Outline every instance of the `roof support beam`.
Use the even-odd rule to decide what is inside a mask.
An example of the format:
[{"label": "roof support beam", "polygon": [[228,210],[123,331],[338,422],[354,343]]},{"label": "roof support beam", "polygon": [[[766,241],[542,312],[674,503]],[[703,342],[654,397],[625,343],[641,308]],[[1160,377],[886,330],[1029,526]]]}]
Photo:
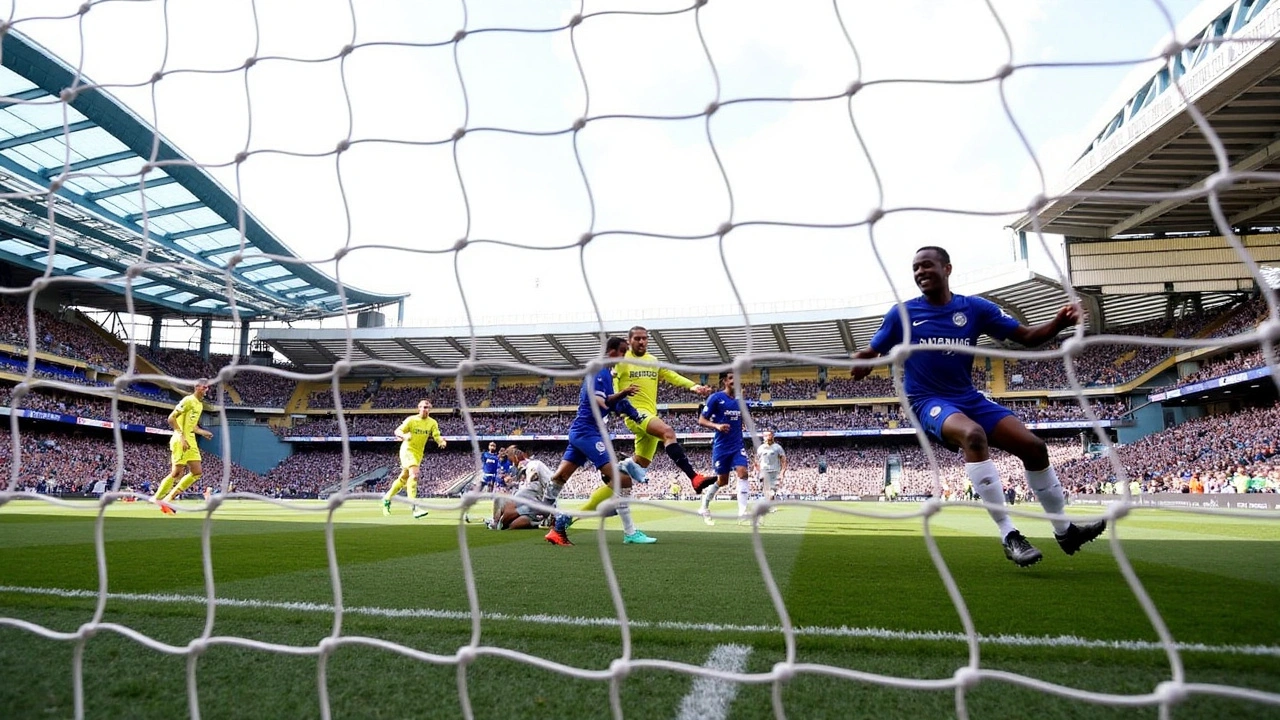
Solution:
[{"label": "roof support beam", "polygon": [[[62,124],[48,129],[6,139],[0,142],[0,150],[7,149],[48,139],[63,136],[64,130]],[[69,124],[65,129],[66,134],[97,127],[94,122],[86,120]]]},{"label": "roof support beam", "polygon": [[574,367],[579,367],[583,363],[577,358],[552,334],[543,334],[542,337],[567,361]]},{"label": "roof support beam", "polygon": [[471,358],[471,351],[470,347],[463,345],[460,341],[453,337],[443,338],[446,342],[463,356],[466,358]]},{"label": "roof support beam", "polygon": [[651,338],[663,352],[669,362],[678,363],[682,362],[670,346],[658,331],[650,330],[649,333]]},{"label": "roof support beam", "polygon": [[18,104],[10,101],[27,101],[39,99],[49,95],[50,94],[40,87],[33,87],[33,88],[6,96],[5,101],[0,103],[0,107],[5,107],[12,104]]},{"label": "roof support beam", "polygon": [[[133,193],[141,192],[144,188],[142,181],[134,183],[129,183],[116,187],[86,194],[84,198],[92,203],[100,199]],[[145,187],[147,189],[168,185],[177,182],[172,176],[159,176],[145,181]]]},{"label": "roof support beam", "polygon": [[837,326],[842,342],[847,353],[854,353],[857,349],[857,344],[847,319],[841,319],[837,321]]},{"label": "roof support beam", "polygon": [[[1183,199],[1169,199],[1154,204],[1108,228],[1107,237],[1113,237],[1126,232],[1144,223],[1159,217],[1198,198],[1194,197]],[[1235,173],[1252,171],[1280,157],[1280,140],[1275,140],[1234,164],[1228,169]],[[1210,178],[1217,174],[1216,171],[1203,175],[1187,188],[1202,186]]]},{"label": "roof support beam", "polygon": [[308,340],[307,345],[317,352],[322,357],[326,359],[331,364],[337,361],[338,357],[318,342],[314,340]]},{"label": "roof support beam", "polygon": [[729,354],[726,347],[723,342],[718,333],[714,328],[704,328],[704,330],[717,352],[722,362],[726,363],[730,363],[732,359]]},{"label": "roof support beam", "polygon": [[784,328],[781,324],[774,324],[770,326],[775,340],[778,346],[781,351],[787,353],[791,352],[789,341],[786,336]]},{"label": "roof support beam", "polygon": [[1239,225],[1258,216],[1280,209],[1280,195],[1270,200],[1256,205],[1228,218],[1228,222],[1233,226]]},{"label": "roof support beam", "polygon": [[[194,201],[189,203],[165,207],[159,207],[147,210],[145,216],[148,218],[163,216],[201,209],[208,207],[203,201]],[[131,223],[138,223],[144,219],[144,213],[137,213],[126,216],[126,220]]]},{"label": "roof support beam", "polygon": [[218,224],[181,231],[167,234],[165,238],[172,241],[233,228],[231,224],[223,222]]},{"label": "roof support beam", "polygon": [[438,368],[439,364],[416,347],[412,345],[404,338],[396,338],[395,342],[403,349],[408,352],[429,367]]},{"label": "roof support beam", "polygon": [[527,365],[535,365],[529,359],[502,336],[496,336],[495,341],[516,360],[521,363]]},{"label": "roof support beam", "polygon": [[137,157],[132,151],[126,150],[73,163],[42,169],[39,173],[40,177],[47,180],[61,174],[65,171],[70,173]]}]

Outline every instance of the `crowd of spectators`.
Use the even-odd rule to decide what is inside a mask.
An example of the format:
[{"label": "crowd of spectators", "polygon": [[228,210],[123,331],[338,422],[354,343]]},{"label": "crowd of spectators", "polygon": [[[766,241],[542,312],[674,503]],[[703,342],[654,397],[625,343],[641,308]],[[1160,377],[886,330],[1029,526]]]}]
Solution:
[{"label": "crowd of spectators", "polygon": [[[903,495],[929,495],[955,499],[972,499],[966,491],[969,485],[964,469],[963,455],[935,444],[933,448],[939,471],[936,481],[925,454],[918,444],[908,444],[896,450],[901,462],[900,491]],[[991,448],[991,458],[996,465],[1005,484],[1021,497],[1027,495],[1025,468],[1019,459],[1005,452]],[[1051,465],[1057,469],[1084,456],[1084,449],[1080,438],[1046,438]]]},{"label": "crowd of spectators", "polygon": [[[1082,421],[1087,417],[1077,401],[1052,400],[1047,402],[1029,401],[1011,401],[1004,404],[1018,416],[1025,423],[1039,422]],[[1130,411],[1125,402],[1120,400],[1114,401],[1090,401],[1090,406],[1098,420],[1119,420]]]},{"label": "crowd of spectators", "polygon": [[815,399],[819,388],[818,380],[785,378],[770,380],[770,400],[802,400]]},{"label": "crowd of spectators", "polygon": [[1265,358],[1261,350],[1235,352],[1204,362],[1198,370],[1183,377],[1178,381],[1178,386],[1182,386],[1260,367],[1266,364]]},{"label": "crowd of spectators", "polygon": [[[111,401],[100,397],[42,389],[37,389],[26,394],[21,401],[21,408],[108,421],[112,421]],[[118,403],[117,419],[127,423],[168,429],[167,413],[147,406],[130,403]],[[11,406],[14,386],[9,384],[0,384],[0,406]]]},{"label": "crowd of spectators", "polygon": [[[92,366],[122,370],[127,368],[127,356],[123,348],[110,342],[97,332],[80,324],[66,321],[41,309],[35,309],[36,328],[34,343],[37,350],[82,361]],[[11,344],[23,349],[30,347],[32,338],[28,331],[26,302],[19,303],[6,298],[0,298],[0,343]]]},{"label": "crowd of spectators", "polygon": [[[1280,444],[1280,405],[1274,405],[1190,420],[1115,449],[1116,456],[1126,471],[1127,478],[1136,482],[1141,492],[1179,492],[1188,487],[1193,476],[1206,486],[1211,481],[1246,473],[1251,476],[1280,478],[1280,459],[1275,458]],[[1109,457],[1104,456],[1080,459],[1059,467],[1058,476],[1065,486],[1075,492],[1103,492],[1118,481]]]},{"label": "crowd of spectators", "polygon": [[[22,455],[17,490],[53,494],[88,493],[99,480],[105,480],[109,487],[113,484],[116,471],[116,448],[113,436],[109,431],[93,432],[58,428],[48,429],[25,424],[21,432]],[[120,488],[144,494],[151,494],[171,467],[167,436],[129,436],[124,446],[124,471]],[[214,453],[204,451],[202,488],[192,488],[191,492],[201,492],[204,486],[220,486],[223,475],[223,460]],[[230,467],[234,490],[259,491],[251,488],[261,487],[261,477],[234,463]],[[8,479],[13,460],[10,443],[0,443],[0,472]]]},{"label": "crowd of spectators", "polygon": [[489,394],[489,407],[509,407],[532,406],[537,404],[541,396],[540,386],[534,385],[518,384],[514,385],[500,385]]}]

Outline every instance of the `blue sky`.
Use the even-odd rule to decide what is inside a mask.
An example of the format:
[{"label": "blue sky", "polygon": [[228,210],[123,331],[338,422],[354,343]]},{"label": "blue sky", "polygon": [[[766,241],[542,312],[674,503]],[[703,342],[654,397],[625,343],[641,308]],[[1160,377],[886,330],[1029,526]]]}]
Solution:
[{"label": "blue sky", "polygon": [[[463,298],[478,323],[588,316],[593,299],[609,318],[720,314],[744,301],[753,310],[849,303],[896,286],[909,296],[909,256],[923,243],[949,246],[958,274],[1012,259],[1008,224],[1041,188],[1035,167],[1002,108],[997,84],[958,85],[880,80],[957,80],[988,75],[1010,59],[1000,28],[983,0],[850,1],[838,5],[858,54],[859,68],[830,2],[711,0],[699,14],[639,15],[604,11],[677,9],[687,3],[586,2],[587,18],[572,35],[587,83],[584,92],[568,31],[545,33],[484,31],[557,27],[576,12],[577,3],[469,0],[465,5],[468,37],[456,45],[460,85],[449,40],[463,24],[463,3],[284,1],[251,4],[243,0],[168,3],[116,2],[95,3],[82,20],[32,18],[74,14],[78,2],[23,0],[9,9],[16,26],[127,103],[243,200],[245,206],[304,258],[324,261],[343,245],[355,248],[341,263],[341,279],[361,288],[412,293],[406,312],[411,323],[463,324]],[[1136,61],[1150,54],[1170,29],[1155,0],[995,0],[992,4],[1013,45],[1013,63]],[[1005,84],[1010,109],[1053,185],[1121,101],[1115,94],[1135,65],[1106,68],[1053,67],[1019,70]],[[857,78],[868,84],[851,102],[870,160],[862,153],[846,101],[730,103],[712,116],[710,144],[705,120],[593,119],[577,137],[578,163],[572,135],[538,136],[473,131],[455,145],[410,144],[448,139],[456,128],[503,127],[535,132],[563,130],[581,116],[698,114],[715,98],[718,72],[720,100],[837,94]],[[849,223],[878,209],[923,208],[891,214],[875,226],[875,241],[891,273],[879,270],[866,227],[837,230],[746,224],[718,239],[667,239],[710,233],[727,222]],[[352,43],[402,43],[359,48],[344,61],[317,62]],[[1199,3],[1163,0],[1169,15],[1180,21]],[[571,245],[590,229],[603,233],[583,251],[545,249]],[[1032,261],[1046,275],[1054,272],[1037,248]],[[358,142],[339,158],[332,151],[343,138]],[[242,149],[251,153],[237,173],[230,160]],[[167,77],[152,87],[146,80],[163,66]],[[448,252],[464,236],[473,242],[460,253]],[[976,214],[941,214],[926,208],[944,208]]]}]

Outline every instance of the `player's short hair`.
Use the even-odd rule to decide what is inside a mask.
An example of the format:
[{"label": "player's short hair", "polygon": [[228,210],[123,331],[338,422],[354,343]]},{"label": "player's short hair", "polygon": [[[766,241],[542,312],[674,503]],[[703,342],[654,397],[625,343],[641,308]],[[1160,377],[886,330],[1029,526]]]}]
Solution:
[{"label": "player's short hair", "polygon": [[632,336],[638,331],[643,331],[647,333],[647,327],[637,325],[630,328],[628,332],[628,339]]},{"label": "player's short hair", "polygon": [[615,336],[610,338],[607,340],[606,347],[607,351],[614,352],[627,346],[628,343],[626,339]]},{"label": "player's short hair", "polygon": [[194,383],[194,387],[203,387],[208,388],[212,387],[212,383],[209,379],[205,378],[199,378]]},{"label": "player's short hair", "polygon": [[934,246],[930,245],[919,248],[916,252],[918,253],[926,251],[933,251],[938,255],[944,264],[951,264],[951,259],[947,250],[939,246]]},{"label": "player's short hair", "polygon": [[501,453],[510,459],[517,455],[524,456],[526,455],[523,450],[516,445],[513,444],[501,450]]},{"label": "player's short hair", "polygon": [[732,369],[731,370],[723,371],[719,373],[718,378],[719,383],[723,384],[729,375],[733,373]]}]

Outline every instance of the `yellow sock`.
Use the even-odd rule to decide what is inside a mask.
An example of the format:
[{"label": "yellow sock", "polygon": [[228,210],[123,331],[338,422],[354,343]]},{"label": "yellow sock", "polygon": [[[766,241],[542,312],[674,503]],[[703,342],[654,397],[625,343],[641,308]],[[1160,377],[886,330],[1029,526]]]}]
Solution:
[{"label": "yellow sock", "polygon": [[182,479],[178,481],[176,489],[174,493],[176,495],[184,491],[200,479],[202,475],[187,473]]},{"label": "yellow sock", "polygon": [[160,483],[155,494],[156,499],[164,499],[169,491],[172,487],[175,480],[172,474],[165,477]]},{"label": "yellow sock", "polygon": [[581,510],[586,511],[594,510],[601,503],[613,496],[613,491],[609,485],[601,485],[593,492],[586,504],[582,506]]},{"label": "yellow sock", "polygon": [[417,478],[410,476],[405,484],[408,498],[413,501],[417,496],[417,489],[418,483]]},{"label": "yellow sock", "polygon": [[397,495],[404,486],[403,479],[397,478],[392,484],[388,492],[384,495],[384,499],[389,500]]}]

